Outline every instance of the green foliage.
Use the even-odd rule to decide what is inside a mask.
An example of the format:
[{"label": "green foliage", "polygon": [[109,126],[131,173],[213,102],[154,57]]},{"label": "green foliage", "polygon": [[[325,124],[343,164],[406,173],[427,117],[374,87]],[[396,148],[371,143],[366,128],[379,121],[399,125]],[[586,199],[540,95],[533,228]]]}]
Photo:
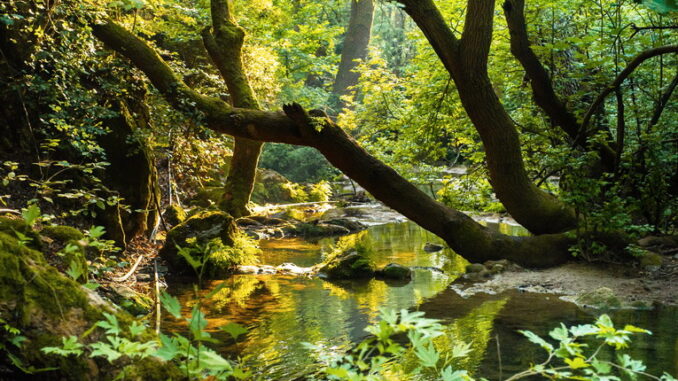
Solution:
[{"label": "green foliage", "polygon": [[212,276],[223,275],[236,265],[256,263],[260,252],[256,241],[240,230],[233,234],[233,244],[229,246],[224,244],[220,238],[214,238],[204,243],[199,242],[194,238],[190,238],[186,240],[189,245],[184,247],[176,246],[178,250],[177,254],[186,260],[195,273],[198,279],[198,284],[202,284],[203,276]]},{"label": "green foliage", "polygon": [[[86,344],[81,343],[76,336],[62,337],[62,345],[58,347],[45,347],[41,349],[43,353],[65,357],[73,356],[75,357],[86,356],[90,358],[102,358],[111,363],[120,364],[122,360],[126,365],[118,376],[124,378],[125,374],[138,362],[145,359],[156,359],[178,367],[189,380],[213,379],[224,380],[248,378],[252,375],[203,344],[208,343],[220,343],[205,330],[207,322],[198,302],[193,308],[189,317],[183,318],[181,312],[181,306],[175,297],[163,292],[161,296],[161,302],[166,311],[176,318],[184,320],[187,324],[190,334],[188,338],[175,333],[171,337],[164,334],[157,336],[151,333],[145,325],[135,321],[124,327],[115,314],[103,313],[105,319],[96,322],[94,326],[103,330],[104,336],[101,340]],[[222,328],[235,339],[248,331],[235,323],[230,323]]]},{"label": "green foliage", "polygon": [[[322,372],[327,380],[418,380],[467,381],[475,379],[467,370],[456,368],[450,364],[454,360],[469,355],[471,345],[462,342],[456,343],[453,347],[442,350],[433,344],[434,340],[445,333],[437,320],[424,318],[421,312],[396,311],[382,310],[379,322],[366,328],[370,336],[347,353],[337,353],[323,346],[306,344],[314,353],[316,359],[323,364]],[[594,324],[567,327],[563,324],[549,333],[550,338],[556,341],[555,345],[529,331],[520,331],[527,339],[547,352],[547,359],[507,378],[510,381],[538,376],[548,379],[606,380],[636,379],[640,375],[656,380],[673,381],[674,377],[667,373],[659,377],[645,373],[645,364],[620,351],[629,347],[632,334],[651,334],[646,330],[629,325],[617,330],[607,315],[601,315]],[[415,356],[417,367],[403,367],[404,356]],[[607,346],[617,354],[609,360],[602,352]],[[407,337],[406,343],[393,337]]]},{"label": "green foliage", "polygon": [[266,145],[260,159],[260,167],[272,169],[281,174],[292,181],[300,183],[317,182],[324,180],[329,180],[338,173],[317,150],[309,147],[300,147],[282,144],[271,143]]}]

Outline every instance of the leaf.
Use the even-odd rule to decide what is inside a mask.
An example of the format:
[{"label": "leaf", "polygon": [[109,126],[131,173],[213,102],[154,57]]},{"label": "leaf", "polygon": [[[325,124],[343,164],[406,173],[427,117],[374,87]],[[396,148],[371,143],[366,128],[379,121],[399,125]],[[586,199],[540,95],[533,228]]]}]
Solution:
[{"label": "leaf", "polygon": [[553,352],[553,346],[537,335],[530,331],[524,330],[517,331],[522,334],[531,342],[540,346],[549,352]]},{"label": "leaf", "polygon": [[448,366],[441,372],[441,376],[443,381],[460,381],[471,380],[471,378],[466,370],[462,370],[454,371],[452,367]]},{"label": "leaf", "polygon": [[79,262],[75,260],[72,260],[69,267],[65,272],[74,280],[78,279],[84,274],[84,270]]},{"label": "leaf", "polygon": [[572,369],[576,369],[585,368],[590,366],[584,359],[580,357],[577,357],[573,359],[567,358],[563,360],[568,364],[568,366]]},{"label": "leaf", "polygon": [[606,374],[610,372],[612,368],[607,362],[602,362],[596,359],[594,359],[591,363],[592,367],[600,374]]},{"label": "leaf", "polygon": [[99,321],[94,325],[105,329],[108,335],[119,335],[121,332],[117,318],[115,315],[104,312],[103,313],[107,320],[105,321]]},{"label": "leaf", "polygon": [[238,379],[246,379],[251,377],[252,376],[252,372],[247,371],[247,372],[242,369],[238,367],[233,369],[232,376]]},{"label": "leaf", "polygon": [[109,344],[102,342],[96,342],[91,344],[91,348],[94,350],[90,354],[91,357],[103,357],[110,363],[111,363],[122,356],[122,354],[116,350]]},{"label": "leaf", "polygon": [[415,350],[415,354],[420,360],[420,364],[425,367],[435,367],[440,357],[439,354],[432,344],[430,344],[426,347],[420,347]]},{"label": "leaf", "polygon": [[181,318],[181,305],[176,297],[172,296],[163,290],[160,296],[161,303],[165,309],[169,313],[176,318]]},{"label": "leaf", "polygon": [[567,327],[562,323],[561,322],[561,327],[556,328],[549,332],[549,336],[556,340],[561,341],[567,340],[569,338],[568,331]]},{"label": "leaf", "polygon": [[140,322],[134,321],[133,321],[131,325],[129,327],[130,332],[132,336],[137,336],[144,332],[147,327],[143,324],[138,323]]},{"label": "leaf", "polygon": [[651,335],[652,333],[651,331],[647,330],[631,325],[625,325],[624,329],[622,330],[634,333],[643,333]]},{"label": "leaf", "polygon": [[32,204],[22,210],[21,214],[23,218],[28,226],[33,226],[34,224],[40,216],[41,214],[40,208],[35,204]]},{"label": "leaf", "polygon": [[219,329],[229,334],[233,339],[237,341],[238,337],[248,332],[248,330],[242,326],[236,323],[231,322],[223,326],[219,327]]},{"label": "leaf", "polygon": [[153,355],[165,361],[170,361],[174,359],[178,355],[181,353],[180,349],[176,340],[163,334],[160,334],[160,338],[162,346]]},{"label": "leaf", "polygon": [[233,369],[232,365],[229,361],[213,351],[206,348],[200,352],[200,358],[201,366],[212,371],[222,372],[225,371],[232,371]]},{"label": "leaf", "polygon": [[104,227],[100,226],[92,226],[87,233],[88,236],[94,239],[98,239],[99,238],[105,234],[105,230]]}]

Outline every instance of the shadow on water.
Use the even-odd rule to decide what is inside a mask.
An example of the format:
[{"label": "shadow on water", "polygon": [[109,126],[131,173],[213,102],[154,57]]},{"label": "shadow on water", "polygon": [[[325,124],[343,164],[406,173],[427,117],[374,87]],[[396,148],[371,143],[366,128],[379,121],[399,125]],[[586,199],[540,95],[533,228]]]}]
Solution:
[{"label": "shadow on water", "polygon": [[[393,262],[408,266],[443,269],[445,273],[428,270],[415,270],[413,280],[406,284],[388,284],[379,280],[329,282],[318,279],[265,275],[239,275],[207,284],[202,293],[206,294],[220,283],[228,284],[203,304],[209,323],[208,330],[227,344],[229,339],[216,328],[234,321],[250,329],[246,339],[236,345],[231,342],[218,350],[240,356],[251,368],[266,379],[291,380],[313,371],[313,359],[302,343],[309,342],[338,350],[346,349],[366,336],[365,327],[375,322],[381,308],[416,309],[426,312],[426,316],[443,320],[446,326],[446,335],[440,337],[436,344],[442,349],[449,348],[459,340],[471,343],[471,354],[457,365],[474,371],[476,375],[498,380],[525,368],[544,355],[538,347],[528,342],[516,330],[528,329],[544,336],[561,321],[567,324],[589,323],[596,317],[554,296],[510,292],[498,295],[476,295],[466,300],[447,287],[463,270],[467,262],[448,249],[435,253],[427,253],[422,250],[426,242],[441,242],[439,238],[409,222],[370,227],[364,238],[372,249],[371,258],[380,266]],[[647,362],[649,371],[656,373],[661,369],[678,374],[678,308],[658,308],[651,311],[621,311],[610,313],[616,324],[632,324],[655,331],[653,336],[635,338],[632,355]],[[261,264],[277,265],[288,262],[304,267],[321,262],[337,239],[322,239],[312,243],[298,238],[261,241],[262,251]],[[170,291],[179,297],[187,316],[196,298],[191,285],[174,285]],[[519,227],[498,224],[497,228],[508,233],[525,234]],[[165,329],[184,329],[169,318],[165,322]],[[413,362],[413,357],[403,360]]]}]

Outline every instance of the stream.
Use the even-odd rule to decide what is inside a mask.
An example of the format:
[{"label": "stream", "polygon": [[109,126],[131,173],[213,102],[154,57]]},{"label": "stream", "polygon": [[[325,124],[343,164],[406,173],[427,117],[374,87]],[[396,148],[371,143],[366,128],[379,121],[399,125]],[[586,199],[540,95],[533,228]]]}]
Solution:
[{"label": "stream", "polygon": [[[394,222],[373,226],[359,234],[372,248],[372,260],[380,267],[392,262],[417,267],[410,283],[385,282],[377,279],[328,282],[318,278],[304,278],[276,275],[235,275],[225,280],[208,283],[201,292],[205,294],[221,283],[228,284],[203,305],[212,335],[226,343],[217,348],[220,352],[239,356],[249,368],[264,379],[277,380],[301,379],[314,370],[314,361],[304,342],[320,344],[329,350],[340,351],[348,348],[366,336],[365,326],[377,322],[380,308],[419,310],[425,312],[427,317],[441,319],[446,327],[445,332],[451,344],[458,339],[471,343],[471,353],[457,365],[469,370],[475,375],[495,380],[502,379],[529,367],[531,362],[543,360],[543,350],[527,341],[517,330],[527,329],[544,336],[563,321],[566,325],[591,323],[600,312],[582,309],[553,295],[524,293],[517,290],[496,295],[480,294],[464,299],[447,286],[463,273],[467,262],[449,249],[427,254],[423,249],[426,242],[442,243],[441,239],[410,222]],[[649,373],[660,374],[662,370],[678,375],[678,308],[658,306],[650,310],[620,310],[609,312],[616,325],[632,324],[651,330],[654,335],[635,335],[630,355],[646,362]],[[261,264],[275,265],[293,263],[299,266],[310,266],[320,262],[338,239],[356,239],[355,235],[341,238],[327,238],[311,241],[298,238],[261,240]],[[169,291],[181,300],[187,316],[196,298],[191,284],[172,284]],[[216,328],[234,321],[248,328],[247,337],[236,344]],[[527,234],[520,226],[506,224],[494,221],[490,226],[508,234]],[[167,319],[163,327],[185,331],[174,321]]]}]

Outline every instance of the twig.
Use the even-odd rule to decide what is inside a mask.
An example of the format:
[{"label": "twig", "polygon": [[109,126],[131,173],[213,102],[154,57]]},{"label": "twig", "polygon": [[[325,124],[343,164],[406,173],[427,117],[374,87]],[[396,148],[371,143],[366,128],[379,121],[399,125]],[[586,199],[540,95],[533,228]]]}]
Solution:
[{"label": "twig", "polygon": [[11,209],[0,209],[0,214],[3,213],[8,213],[12,214],[21,215],[21,212],[17,210]]},{"label": "twig", "polygon": [[118,282],[122,282],[126,281],[129,277],[133,275],[144,256],[143,254],[138,257],[136,261],[128,273],[121,277],[117,277],[113,278],[113,281]]},{"label": "twig", "polygon": [[160,334],[161,318],[161,306],[160,301],[159,280],[157,262],[157,260],[154,260],[154,273],[155,287],[156,321],[156,334]]},{"label": "twig", "polygon": [[499,369],[499,378],[500,380],[503,379],[503,372],[502,365],[501,352],[500,347],[499,336],[500,335],[496,334],[495,339],[496,339],[497,349],[497,354]]}]

